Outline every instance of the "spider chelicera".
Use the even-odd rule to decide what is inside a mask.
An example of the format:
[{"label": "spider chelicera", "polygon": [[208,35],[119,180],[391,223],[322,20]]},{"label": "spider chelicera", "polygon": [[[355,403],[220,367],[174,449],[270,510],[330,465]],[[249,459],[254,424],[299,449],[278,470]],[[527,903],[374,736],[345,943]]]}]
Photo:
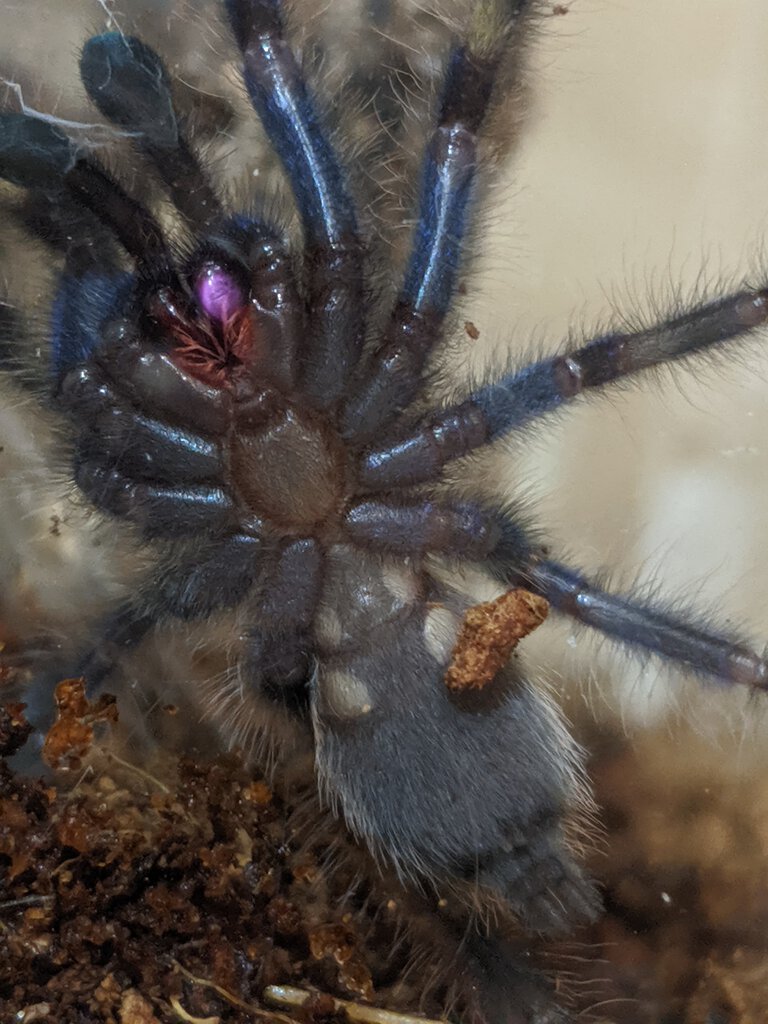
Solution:
[{"label": "spider chelicera", "polygon": [[[8,113],[0,118],[0,175],[28,192],[37,213],[34,229],[64,255],[61,278],[51,309],[51,403],[72,425],[73,481],[92,506],[131,525],[152,553],[153,567],[135,598],[104,619],[97,644],[78,667],[93,687],[101,683],[120,653],[165,619],[196,620],[237,608],[239,687],[223,696],[217,713],[225,729],[247,704],[258,724],[283,719],[313,747],[320,790],[357,836],[407,880],[453,886],[471,902],[509,912],[530,931],[560,933],[598,913],[599,897],[572,850],[571,838],[590,805],[579,753],[552,707],[509,659],[488,677],[447,684],[471,598],[446,579],[443,562],[479,567],[503,590],[517,589],[618,641],[723,682],[766,688],[768,664],[736,637],[707,630],[629,595],[613,595],[555,557],[513,508],[458,497],[443,475],[458,460],[561,408],[586,391],[744,335],[768,321],[768,290],[742,291],[689,310],[644,331],[610,334],[486,381],[457,401],[424,409],[432,358],[447,337],[478,180],[479,149],[488,115],[517,84],[516,71],[538,9],[528,0],[482,0],[469,6],[448,58],[431,133],[425,144],[411,250],[395,302],[383,314],[372,284],[383,275],[350,175],[332,145],[285,33],[280,0],[227,0],[224,6],[242,59],[244,85],[292,189],[303,232],[300,252],[288,245],[282,228],[256,212],[232,212],[213,188],[174,105],[173,84],[160,58],[142,41],[115,32],[94,37],[83,48],[80,76],[92,101],[150,164],[194,241],[183,250],[171,245],[154,212],[124,189],[93,152],[73,142],[54,121]],[[67,222],[78,224],[70,241],[60,229]]]}]

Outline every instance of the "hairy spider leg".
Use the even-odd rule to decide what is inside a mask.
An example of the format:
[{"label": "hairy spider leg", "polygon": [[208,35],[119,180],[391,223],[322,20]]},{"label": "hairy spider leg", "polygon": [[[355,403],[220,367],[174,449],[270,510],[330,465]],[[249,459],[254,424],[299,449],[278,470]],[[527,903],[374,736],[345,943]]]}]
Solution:
[{"label": "hairy spider leg", "polygon": [[192,550],[180,552],[176,550],[159,561],[156,574],[141,589],[137,595],[100,621],[94,632],[96,640],[77,665],[74,674],[86,677],[89,692],[95,691],[112,671],[122,655],[142,641],[145,635],[163,621],[174,618],[186,621],[208,617],[214,612],[237,606],[248,594],[259,571],[265,549],[265,539],[258,534],[258,524],[250,524],[251,534],[234,533],[221,540],[196,542]]},{"label": "hairy spider leg", "polygon": [[639,599],[606,592],[579,571],[545,557],[542,546],[534,541],[511,514],[470,502],[428,501],[423,498],[410,500],[370,499],[351,504],[343,520],[344,529],[356,543],[383,552],[419,557],[430,552],[464,560],[480,559],[505,586],[526,588],[546,598],[553,608],[626,646],[664,657],[702,676],[730,684],[743,684],[755,689],[768,689],[768,660],[754,653],[743,639],[715,628],[696,626],[694,612],[687,618],[669,613]]},{"label": "hairy spider leg", "polygon": [[133,144],[150,159],[169,191],[175,206],[192,225],[203,228],[221,217],[220,203],[190,148],[174,104],[170,80],[165,66],[155,51],[138,39],[118,33],[106,33],[87,40],[81,56],[80,74],[88,95],[104,116],[130,133]]},{"label": "hairy spider leg", "polygon": [[284,545],[273,557],[271,565],[262,563],[264,585],[251,618],[257,625],[252,628],[247,642],[246,673],[264,695],[290,712],[306,712],[308,701],[306,683],[312,673],[314,644],[310,634],[321,591],[323,555],[320,545],[312,538],[300,538]]},{"label": "hairy spider leg", "polygon": [[[141,274],[148,278],[169,281],[174,279],[171,256],[159,225],[146,208],[134,200],[90,157],[82,155],[72,141],[48,122],[24,114],[0,113],[0,178],[51,197],[52,204],[59,202],[78,207],[105,226],[134,260]],[[116,302],[127,289],[128,278],[114,263],[113,254],[107,251],[100,267],[91,259],[83,260],[82,247],[76,247],[72,253],[67,249],[68,274],[66,270],[54,306],[53,368],[57,379],[85,353],[93,351],[99,324],[98,300],[109,296]],[[82,293],[78,293],[78,283],[82,285]],[[82,314],[82,327],[77,326]]]},{"label": "hairy spider leg", "polygon": [[98,367],[85,365],[76,368],[65,377],[58,395],[59,407],[87,425],[86,432],[78,447],[81,455],[106,467],[113,466],[126,472],[132,479],[181,484],[198,483],[219,478],[224,467],[218,445],[199,434],[145,415],[134,408],[132,404],[119,396],[114,386]]},{"label": "hairy spider leg", "polygon": [[118,310],[128,301],[133,291],[133,275],[119,270],[117,266],[111,267],[108,259],[99,267],[95,265],[82,267],[78,265],[78,257],[71,259],[68,251],[65,261],[65,271],[61,275],[52,306],[51,340],[51,366],[56,387],[73,368],[88,359],[102,343],[101,331],[106,311]]},{"label": "hairy spider leg", "polygon": [[409,500],[393,501],[385,499],[356,501],[348,507],[342,520],[342,527],[351,539],[362,546],[402,556],[419,556],[428,552],[441,553],[471,559],[485,556],[492,550],[499,537],[498,527],[479,505],[470,502],[432,501],[422,497]]},{"label": "hairy spider leg", "polygon": [[768,661],[752,651],[746,641],[735,634],[708,624],[701,626],[695,623],[695,612],[672,614],[649,601],[607,592],[578,570],[549,559],[542,548],[509,512],[489,512],[501,530],[501,538],[484,563],[505,586],[522,586],[545,597],[555,610],[597,630],[619,644],[664,657],[701,676],[729,684],[743,684],[758,690],[768,689]]},{"label": "hairy spider leg", "polygon": [[64,257],[66,272],[74,278],[99,277],[103,279],[118,276],[121,271],[120,248],[112,231],[89,210],[67,196],[61,188],[56,193],[30,188],[22,200],[8,209],[9,216],[17,220],[24,230]]},{"label": "hairy spider leg", "polygon": [[227,0],[226,9],[244,61],[243,75],[249,97],[286,172],[301,216],[305,238],[305,267],[307,308],[312,311],[308,324],[303,358],[302,391],[320,408],[334,407],[359,356],[363,338],[363,248],[359,235],[354,206],[339,159],[324,134],[295,57],[284,35],[282,4],[277,0]]},{"label": "hairy spider leg", "polygon": [[234,501],[221,487],[215,486],[223,467],[220,449],[213,438],[225,432],[228,423],[227,396],[184,375],[163,352],[152,352],[130,342],[119,329],[97,352],[96,361],[75,367],[64,376],[58,394],[59,407],[78,425],[86,426],[75,444],[75,481],[98,508],[134,520],[147,537],[173,537],[192,529],[210,533],[226,530],[234,525]]},{"label": "hairy spider leg", "polygon": [[528,2],[510,4],[501,0],[483,0],[475,5],[467,38],[454,47],[448,62],[437,124],[428,142],[422,168],[417,224],[403,284],[383,339],[362,366],[346,396],[340,419],[343,435],[359,444],[371,440],[414,400],[423,386],[423,369],[432,350],[441,337],[444,320],[454,296],[477,175],[479,135],[494,90],[499,66],[509,46],[517,42],[531,9]]},{"label": "hairy spider leg", "polygon": [[146,538],[164,538],[183,537],[191,531],[219,533],[234,529],[238,523],[235,506],[230,496],[220,487],[199,485],[169,486],[133,482],[130,477],[116,470],[100,466],[84,458],[75,457],[74,478],[77,485],[95,506],[114,515],[124,517],[136,523]]},{"label": "hairy spider leg", "polygon": [[360,481],[370,490],[407,486],[438,479],[446,464],[569,403],[586,389],[598,388],[646,369],[680,359],[726,342],[741,339],[768,322],[768,289],[741,292],[703,305],[640,332],[608,334],[594,339],[577,349],[533,363],[480,387],[464,401],[423,418],[419,424],[384,445],[371,448],[360,457]]},{"label": "hairy spider leg", "polygon": [[176,275],[170,253],[160,225],[144,206],[126,193],[119,184],[106,174],[91,158],[78,158],[71,169],[66,172],[63,181],[70,194],[109,226],[124,249],[134,260],[140,273],[155,283],[176,281]]},{"label": "hairy spider leg", "polygon": [[639,648],[679,663],[696,674],[730,684],[743,684],[758,690],[768,690],[768,661],[754,652],[742,641],[710,628],[704,629],[685,619],[659,610],[653,604],[624,595],[612,594],[601,589],[580,572],[554,561],[544,560],[533,564],[517,577],[517,583],[544,596],[555,609],[627,646]]},{"label": "hairy spider leg", "polygon": [[[116,331],[111,344],[98,338],[100,326],[87,317],[79,327],[73,319],[84,303],[66,304],[76,288],[66,274],[55,304],[54,322],[60,332],[54,342],[62,404],[80,426],[85,416],[88,428],[75,442],[74,481],[97,507],[135,522],[146,537],[176,537],[191,529],[216,534],[236,527],[235,502],[223,488],[214,484],[222,463],[218,448],[198,434],[213,419],[220,434],[227,430],[225,397],[215,390],[211,395],[191,381],[185,383],[166,366],[163,373],[152,375],[162,364],[161,358],[138,349]],[[0,125],[7,129],[0,158],[0,174],[16,183],[53,192],[65,192],[101,218],[136,263],[140,274],[161,285],[177,279],[161,228],[143,207],[128,196],[94,161],[79,156],[75,146],[51,125],[22,115],[5,115]],[[193,407],[204,412],[195,434],[174,423],[170,427],[144,413],[145,397],[132,375],[106,381],[99,369],[69,367],[95,342],[90,355],[109,347],[111,359],[100,365],[142,368],[145,384],[156,385],[163,379],[170,381],[171,393],[162,396],[155,386],[154,397],[165,417],[177,408],[181,394],[194,392]],[[113,300],[125,280],[107,281],[114,289]],[[94,416],[102,428],[95,443],[93,438]],[[133,402],[119,397],[133,385]],[[93,295],[87,304],[86,314],[93,308]],[[115,317],[117,311],[111,306],[106,316]],[[97,278],[86,283],[89,288],[99,282]]]}]

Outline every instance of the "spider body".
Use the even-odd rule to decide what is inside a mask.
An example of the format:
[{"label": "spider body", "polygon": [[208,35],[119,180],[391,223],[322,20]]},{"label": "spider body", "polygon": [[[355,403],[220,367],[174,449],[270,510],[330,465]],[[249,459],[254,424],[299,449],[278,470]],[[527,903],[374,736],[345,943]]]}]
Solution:
[{"label": "spider body", "polygon": [[[485,686],[453,693],[444,681],[471,598],[445,579],[443,560],[482,569],[498,588],[525,587],[559,611],[631,647],[660,655],[700,674],[763,689],[768,681],[767,662],[726,631],[713,632],[629,596],[615,596],[557,560],[511,509],[458,497],[443,480],[452,462],[571,402],[582,392],[750,332],[768,319],[768,290],[747,290],[685,312],[646,331],[605,334],[577,348],[501,374],[452,403],[423,411],[431,357],[446,335],[478,180],[480,144],[488,110],[516,85],[522,47],[538,12],[528,0],[486,0],[468,6],[448,56],[433,130],[425,143],[411,251],[394,302],[383,317],[376,313],[369,278],[380,272],[345,169],[329,140],[286,36],[280,0],[226,0],[226,13],[240,52],[246,90],[290,183],[304,234],[299,253],[264,216],[229,213],[208,180],[176,110],[171,79],[159,57],[144,42],[115,33],[95,37],[84,46],[80,73],[91,99],[152,166],[194,242],[177,252],[149,208],[128,194],[92,153],[75,144],[54,123],[9,113],[0,119],[0,174],[46,208],[35,229],[62,258],[61,280],[51,308],[52,404],[72,426],[72,479],[92,507],[133,527],[155,563],[136,598],[104,619],[98,641],[77,667],[94,687],[106,677],[120,653],[165,619],[197,620],[234,608],[240,625],[232,643],[242,683],[217,712],[225,724],[237,700],[251,705],[267,724],[280,715],[314,755],[319,786],[353,831],[406,880],[452,887],[469,903],[495,907],[536,932],[563,932],[598,913],[599,899],[573,853],[571,836],[590,805],[579,754],[556,713],[511,661]],[[490,993],[474,1007],[486,1017],[503,1019],[525,984],[494,966],[504,947],[478,938],[476,956]],[[56,227],[69,218],[80,226],[73,242]]]}]

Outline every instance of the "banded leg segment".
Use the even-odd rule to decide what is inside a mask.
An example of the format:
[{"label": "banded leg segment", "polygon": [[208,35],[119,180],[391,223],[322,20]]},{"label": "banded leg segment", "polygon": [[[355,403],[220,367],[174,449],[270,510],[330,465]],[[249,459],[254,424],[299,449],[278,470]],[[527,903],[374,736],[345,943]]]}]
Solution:
[{"label": "banded leg segment", "polygon": [[704,305],[638,333],[612,333],[595,339],[573,352],[541,361],[483,387],[470,400],[484,412],[492,439],[514,430],[570,401],[585,390],[600,387],[643,370],[677,360],[724,342],[742,337],[768,321],[768,289],[744,291]]},{"label": "banded leg segment", "polygon": [[585,390],[601,387],[647,369],[672,362],[717,345],[743,337],[768,322],[768,289],[739,292],[637,333],[614,333],[595,338],[579,349],[534,363],[480,388],[466,400],[425,419],[408,432],[382,446],[371,448],[362,456],[359,476],[368,489],[413,485],[438,478],[445,464],[568,404]]},{"label": "banded leg segment", "polygon": [[768,690],[768,662],[735,637],[719,631],[709,631],[683,618],[671,615],[631,596],[611,594],[598,587],[584,575],[557,562],[543,561],[534,565],[526,572],[524,585],[545,597],[555,609],[623,644],[641,649],[679,663],[696,673],[725,683],[746,685],[759,690]]},{"label": "banded leg segment", "polygon": [[134,481],[117,470],[102,466],[86,458],[75,462],[74,478],[77,485],[94,505],[107,512],[133,521],[147,538],[182,538],[192,532],[198,532],[219,535],[233,531],[239,524],[235,503],[222,487],[198,485],[165,486]]},{"label": "banded leg segment", "polygon": [[652,603],[629,595],[612,594],[600,587],[579,571],[547,558],[540,545],[533,543],[524,530],[508,517],[498,519],[503,536],[489,557],[489,568],[504,585],[523,587],[544,597],[555,610],[602,633],[613,641],[646,653],[658,655],[704,677],[727,684],[742,684],[758,690],[768,690],[768,659],[753,652],[743,639],[723,629],[697,624],[694,613],[675,615]]},{"label": "banded leg segment", "polygon": [[441,336],[444,319],[454,296],[477,174],[478,136],[490,102],[501,61],[511,42],[518,41],[532,6],[524,0],[513,4],[499,0],[482,0],[474,5],[466,41],[455,47],[449,58],[437,126],[428,142],[423,167],[417,222],[408,266],[392,319],[381,342],[348,394],[341,418],[344,436],[360,441],[369,440],[414,399],[422,387],[425,362]]},{"label": "banded leg segment", "polygon": [[168,354],[149,346],[133,343],[122,335],[121,325],[117,325],[116,337],[96,353],[96,363],[75,366],[64,378],[57,395],[61,407],[76,419],[99,415],[122,395],[124,400],[144,413],[208,438],[225,435],[231,423],[231,398],[226,392],[200,382],[179,368]]},{"label": "banded leg segment", "polygon": [[361,310],[363,306],[363,247],[359,237],[353,202],[348,190],[342,166],[323,131],[300,70],[284,34],[280,0],[227,0],[226,6],[233,31],[244,58],[244,78],[249,97],[288,176],[302,220],[305,237],[305,263],[309,309],[316,311],[308,327],[302,388],[321,408],[335,404],[359,355],[363,336]]}]

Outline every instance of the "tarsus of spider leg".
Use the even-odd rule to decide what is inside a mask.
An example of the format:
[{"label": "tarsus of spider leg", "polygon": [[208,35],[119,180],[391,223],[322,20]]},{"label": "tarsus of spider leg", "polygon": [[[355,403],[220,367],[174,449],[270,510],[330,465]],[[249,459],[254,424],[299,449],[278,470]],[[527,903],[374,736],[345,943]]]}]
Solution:
[{"label": "tarsus of spider leg", "polygon": [[107,617],[101,624],[98,641],[76,665],[73,675],[85,677],[89,696],[93,693],[113,670],[122,655],[140,643],[155,624],[155,617],[141,613],[130,604],[125,604]]},{"label": "tarsus of spider leg", "polygon": [[171,257],[159,224],[143,206],[132,198],[92,159],[84,157],[67,137],[51,124],[23,114],[1,114],[0,119],[0,177],[25,188],[38,188],[48,193],[63,193],[95,214],[114,234],[127,253],[133,257],[140,269],[156,278],[171,280],[174,276]]},{"label": "tarsus of spider leg", "polygon": [[520,17],[530,9],[528,4],[517,4],[512,14],[499,0],[483,0],[475,5],[466,39],[454,48],[448,60],[438,121],[426,148],[422,170],[417,219],[411,253],[396,306],[382,340],[354,380],[341,413],[341,427],[343,435],[360,443],[370,439],[417,395],[423,384],[423,369],[430,352],[441,336],[444,319],[454,296],[477,174],[478,138],[493,92],[499,65]]},{"label": "tarsus of spider leg", "polygon": [[366,450],[360,462],[360,480],[368,490],[410,485],[436,479],[447,463],[566,405],[587,389],[599,388],[649,368],[689,356],[716,345],[741,337],[768,322],[768,288],[754,291],[742,291],[637,333],[612,333],[594,339],[578,349],[531,364],[480,387],[464,401],[423,419],[420,423],[384,445]]},{"label": "tarsus of spider leg", "polygon": [[360,312],[364,307],[363,276],[363,254],[354,207],[341,163],[319,124],[316,112],[295,57],[285,39],[281,3],[277,0],[227,0],[226,7],[233,32],[244,57],[244,80],[249,96],[287,175],[302,219],[306,244],[305,259],[309,309],[313,311],[306,335],[306,350],[303,354],[302,390],[320,407],[329,408],[337,401],[359,356],[364,334]]},{"label": "tarsus of spider leg", "polygon": [[600,632],[616,642],[648,652],[678,663],[698,674],[729,684],[741,684],[760,690],[768,690],[768,661],[754,652],[739,638],[718,630],[709,631],[680,616],[661,611],[638,599],[605,591],[578,570],[548,558],[522,527],[509,517],[488,511],[488,515],[495,518],[501,532],[501,539],[489,555],[487,564],[496,578],[506,586],[521,586],[544,597],[555,610]]},{"label": "tarsus of spider leg", "polygon": [[203,227],[221,215],[220,204],[180,128],[166,68],[158,55],[140,40],[114,32],[93,37],[85,44],[80,63],[81,77],[89,96],[104,116],[117,125],[130,131],[136,146],[150,158],[166,185],[177,208],[193,224]]}]

